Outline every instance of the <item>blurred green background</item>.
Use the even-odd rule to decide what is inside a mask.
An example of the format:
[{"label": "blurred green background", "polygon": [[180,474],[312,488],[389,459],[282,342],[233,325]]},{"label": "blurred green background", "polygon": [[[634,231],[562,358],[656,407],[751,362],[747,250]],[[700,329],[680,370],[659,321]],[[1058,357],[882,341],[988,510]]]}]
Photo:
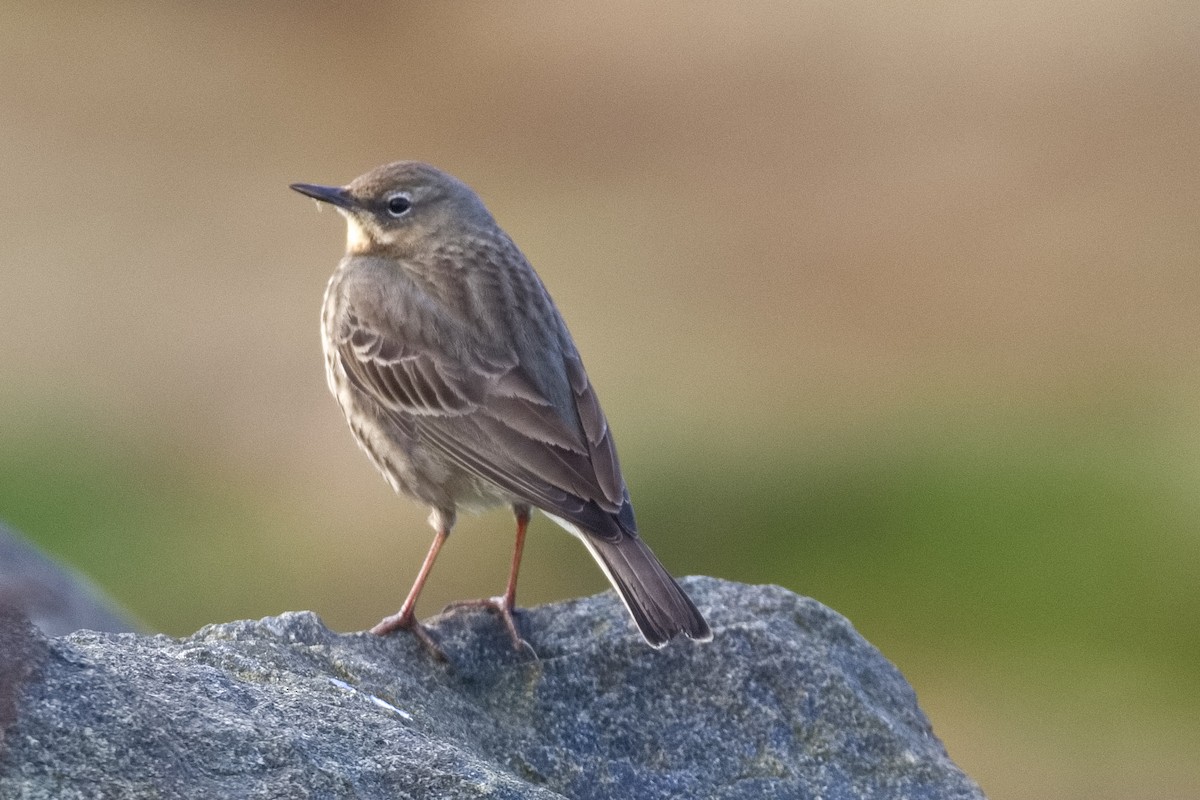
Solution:
[{"label": "blurred green background", "polygon": [[[312,607],[335,629],[361,629],[398,607],[430,538],[423,509],[395,497],[356,448],[324,384],[316,320],[324,284],[342,250],[343,222],[287,190],[289,181],[340,183],[390,159],[427,159],[472,183],[538,268],[570,324],[615,430],[643,532],[672,571],[780,584],[837,608],[906,673],[952,756],[995,798],[1192,798],[1200,795],[1200,422],[1197,321],[1200,317],[1200,7],[1183,2],[1040,3],[268,4],[2,4],[0,31],[0,517],[94,578],[150,626],[181,636],[208,622]],[[510,519],[500,512],[462,522],[439,563],[420,610],[501,590],[511,541]],[[606,584],[582,548],[543,519],[535,523],[518,599],[526,605],[599,591]]]}]

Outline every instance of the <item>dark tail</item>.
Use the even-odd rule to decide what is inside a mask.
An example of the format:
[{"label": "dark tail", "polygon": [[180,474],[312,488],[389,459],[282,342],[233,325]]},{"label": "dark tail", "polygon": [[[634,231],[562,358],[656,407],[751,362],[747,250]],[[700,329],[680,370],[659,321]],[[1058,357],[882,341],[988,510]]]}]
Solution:
[{"label": "dark tail", "polygon": [[638,537],[626,535],[614,542],[587,535],[585,542],[620,595],[643,636],[651,646],[659,648],[679,633],[698,641],[711,641],[712,632],[700,612],[647,546]]}]

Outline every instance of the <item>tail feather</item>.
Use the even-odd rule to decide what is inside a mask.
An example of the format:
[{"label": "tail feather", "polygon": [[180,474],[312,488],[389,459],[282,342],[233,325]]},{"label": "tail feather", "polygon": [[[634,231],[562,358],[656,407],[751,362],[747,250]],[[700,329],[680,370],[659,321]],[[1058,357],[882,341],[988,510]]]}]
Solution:
[{"label": "tail feather", "polygon": [[582,539],[619,594],[643,636],[651,646],[660,647],[676,635],[682,634],[694,640],[707,641],[712,639],[711,629],[695,605],[639,537],[626,535],[614,541],[583,535]]}]

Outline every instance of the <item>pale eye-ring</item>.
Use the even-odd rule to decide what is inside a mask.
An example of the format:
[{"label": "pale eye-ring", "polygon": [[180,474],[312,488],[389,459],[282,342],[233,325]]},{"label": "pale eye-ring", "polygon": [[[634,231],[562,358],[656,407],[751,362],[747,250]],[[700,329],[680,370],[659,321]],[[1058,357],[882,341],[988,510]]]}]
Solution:
[{"label": "pale eye-ring", "polygon": [[412,206],[412,201],[410,196],[404,193],[396,193],[387,198],[386,207],[389,214],[394,217],[400,217],[408,213]]}]

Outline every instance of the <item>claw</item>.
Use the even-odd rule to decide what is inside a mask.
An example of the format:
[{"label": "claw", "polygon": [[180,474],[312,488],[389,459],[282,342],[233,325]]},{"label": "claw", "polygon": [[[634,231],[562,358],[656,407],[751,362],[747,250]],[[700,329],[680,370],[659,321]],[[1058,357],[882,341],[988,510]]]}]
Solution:
[{"label": "claw", "polygon": [[406,630],[413,634],[431,656],[440,661],[449,663],[449,658],[424,626],[411,615],[398,614],[386,617],[370,629],[370,633],[379,636],[384,636],[399,630]]},{"label": "claw", "polygon": [[537,659],[537,654],[533,647],[521,636],[517,628],[513,609],[504,595],[495,597],[451,602],[442,611],[449,611],[464,608],[481,608],[500,615],[501,619],[513,642],[514,649],[518,651],[527,650]]}]

